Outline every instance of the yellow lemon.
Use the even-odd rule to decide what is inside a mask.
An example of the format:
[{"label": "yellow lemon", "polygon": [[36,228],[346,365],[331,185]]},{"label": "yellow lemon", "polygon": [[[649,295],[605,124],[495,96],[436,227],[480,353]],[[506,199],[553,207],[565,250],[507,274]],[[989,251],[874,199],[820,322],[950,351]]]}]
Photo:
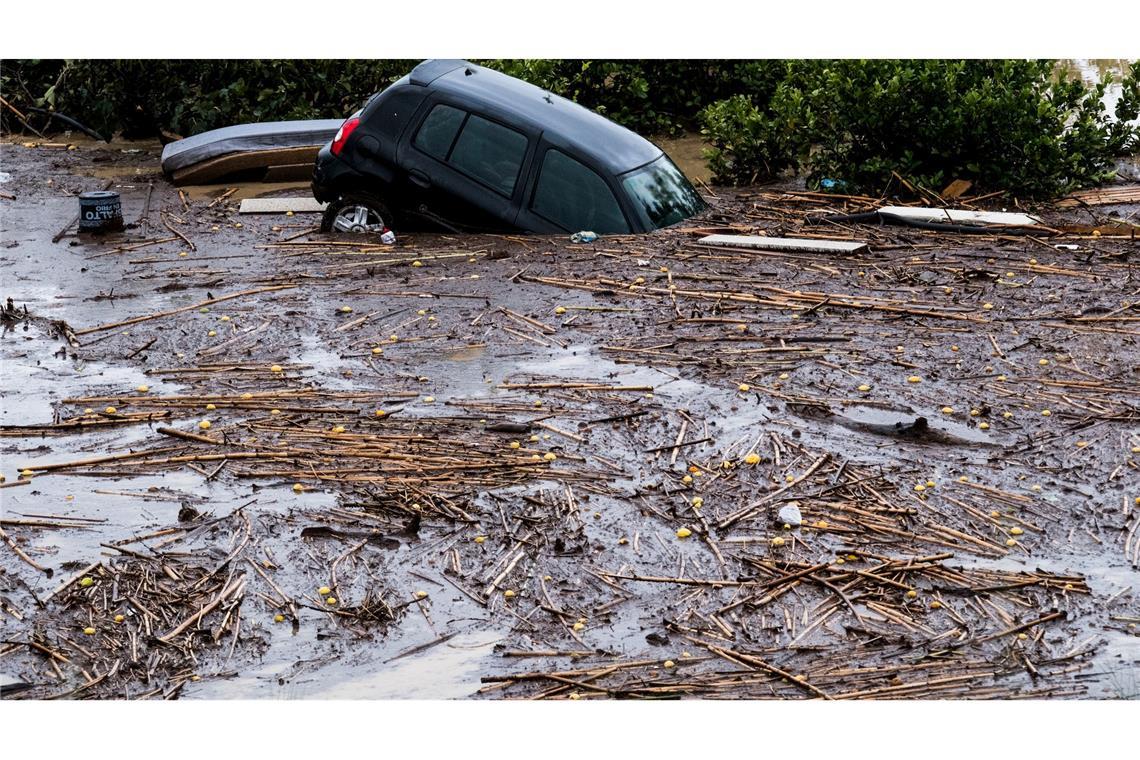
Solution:
[{"label": "yellow lemon", "polygon": [[916,375],[912,375],[907,378],[907,382],[912,383],[917,383],[921,382],[921,378]]},{"label": "yellow lemon", "polygon": [[1051,412],[1049,409],[1045,409],[1041,411],[1042,416],[1051,416]]},{"label": "yellow lemon", "polygon": [[274,373],[280,373],[284,370],[283,369],[280,365],[271,365],[270,371]]},{"label": "yellow lemon", "polygon": [[988,422],[982,421],[984,422],[979,423],[979,429],[983,430],[987,430],[991,427],[990,426]]},{"label": "yellow lemon", "polygon": [[415,592],[416,599],[422,599],[427,597],[428,593],[426,591],[420,590]]},{"label": "yellow lemon", "polygon": [[83,629],[83,633],[87,635],[93,635],[96,633],[96,629],[92,627],[87,627]]},{"label": "yellow lemon", "polygon": [[1015,539],[1011,538],[1006,540],[1006,545],[1010,547],[1013,547],[1017,545],[1017,541]]},{"label": "yellow lemon", "polygon": [[906,591],[906,597],[909,599],[913,599],[917,598],[917,591],[913,589]]},{"label": "yellow lemon", "polygon": [[761,461],[761,457],[757,453],[753,452],[749,452],[744,458],[745,463],[751,465],[757,464]]},{"label": "yellow lemon", "polygon": [[933,600],[929,606],[933,609],[940,609],[942,606],[941,602],[937,600]]},{"label": "yellow lemon", "polygon": [[284,615],[280,614],[276,614],[274,617],[274,621],[277,623],[282,623],[285,619]]},{"label": "yellow lemon", "polygon": [[991,303],[984,303],[982,307],[984,309],[989,310],[993,309],[993,304]]},{"label": "yellow lemon", "polygon": [[867,384],[861,384],[858,388],[859,391],[864,392],[871,390],[871,386]]},{"label": "yellow lemon", "polygon": [[215,330],[212,330],[208,331],[208,337],[215,337],[217,334]]},{"label": "yellow lemon", "polygon": [[507,589],[509,590],[504,591],[504,597],[507,598],[512,598],[516,596],[516,592],[513,590]]},{"label": "yellow lemon", "polygon": [[382,417],[386,415],[386,411],[382,409],[379,409],[375,410],[375,416],[378,417]]},{"label": "yellow lemon", "polygon": [[327,586],[323,586],[318,589],[318,594],[322,596],[326,596],[331,593],[331,589]]},{"label": "yellow lemon", "polygon": [[117,614],[114,618],[114,622],[122,624],[125,620],[125,616],[121,614]]},{"label": "yellow lemon", "polygon": [[337,603],[337,599],[334,597],[330,596],[325,599],[327,604],[331,605],[335,605]]},{"label": "yellow lemon", "polygon": [[555,461],[557,457],[554,453],[548,452],[543,455],[543,459],[547,461]]},{"label": "yellow lemon", "polygon": [[1015,536],[1022,535],[1024,531],[1020,527],[1015,527],[1010,530],[1010,534]]},{"label": "yellow lemon", "polygon": [[295,483],[292,487],[293,491],[298,493],[302,492],[305,488],[303,484],[299,483]]},{"label": "yellow lemon", "polygon": [[211,423],[207,420],[203,420],[199,422],[198,427],[203,430],[207,430],[211,427]]},{"label": "yellow lemon", "polygon": [[560,314],[565,314],[567,310],[565,306],[559,306],[554,309],[555,314],[562,315]]},{"label": "yellow lemon", "polygon": [[575,622],[572,627],[574,631],[580,631],[586,628],[584,624],[580,622]]},{"label": "yellow lemon", "polygon": [[206,405],[206,407],[205,407],[207,411],[212,411],[216,410],[216,405],[211,403]]},{"label": "yellow lemon", "polygon": [[953,408],[948,406],[944,406],[941,410],[943,414],[952,414],[954,410],[953,409]]},{"label": "yellow lemon", "polygon": [[270,414],[273,415],[278,415],[280,414],[280,410],[275,408],[270,410]]},{"label": "yellow lemon", "polygon": [[135,389],[140,393],[144,393],[144,394],[149,392],[149,386],[145,385],[140,385]]},{"label": "yellow lemon", "polygon": [[436,399],[432,396],[426,396],[422,399],[424,403],[433,403]]},{"label": "yellow lemon", "polygon": [[486,540],[486,536],[477,536],[473,538],[474,542],[478,544],[482,544]]},{"label": "yellow lemon", "polygon": [[703,506],[703,497],[697,496],[692,499],[692,505],[698,508]]},{"label": "yellow lemon", "polygon": [[353,310],[351,306],[349,306],[345,305],[345,306],[340,307],[340,312],[345,313],[351,313]]},{"label": "yellow lemon", "polygon": [[692,535],[692,531],[686,527],[682,527],[676,531],[676,536],[681,539],[687,538]]},{"label": "yellow lemon", "polygon": [[917,484],[914,488],[915,491],[920,493],[926,490],[926,486],[922,484]]},{"label": "yellow lemon", "polygon": [[819,520],[814,526],[818,529],[826,529],[829,527],[829,523],[823,520]]},{"label": "yellow lemon", "polygon": [[511,441],[509,445],[509,448],[514,449],[519,449],[521,445],[520,442],[516,441]]},{"label": "yellow lemon", "polygon": [[112,415],[117,413],[117,409],[113,406],[109,406],[105,408],[105,413],[109,415]]},{"label": "yellow lemon", "polygon": [[690,484],[694,481],[691,475],[686,474],[686,475],[682,477],[682,483],[686,484]]},{"label": "yellow lemon", "polygon": [[423,263],[419,260],[414,260],[411,265],[412,266],[418,268],[423,266]]},{"label": "yellow lemon", "polygon": [[663,667],[667,669],[671,669],[675,667],[675,662],[671,660],[667,660],[663,662]]},{"label": "yellow lemon", "polygon": [[783,537],[776,537],[770,540],[773,547],[780,547],[784,546],[786,542]]},{"label": "yellow lemon", "polygon": [[94,584],[94,580],[89,576],[81,579],[79,585],[82,587],[88,587]]},{"label": "yellow lemon", "polygon": [[742,392],[748,392],[750,389],[750,385],[746,384],[747,383],[743,383],[738,386],[738,390]]}]

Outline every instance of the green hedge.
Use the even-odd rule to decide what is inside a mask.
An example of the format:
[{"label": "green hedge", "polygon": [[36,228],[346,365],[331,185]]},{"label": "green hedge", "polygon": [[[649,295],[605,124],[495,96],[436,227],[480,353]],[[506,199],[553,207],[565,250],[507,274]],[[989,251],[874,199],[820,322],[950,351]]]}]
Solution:
[{"label": "green hedge", "polygon": [[[122,132],[129,136],[152,136],[160,129],[186,135],[241,122],[345,117],[369,96],[412,69],[419,61],[405,60],[162,60],[154,61],[122,60],[30,61],[8,61],[0,72],[0,88],[9,102],[21,109],[31,106],[53,107],[102,133]],[[496,60],[480,62],[580,102],[637,131],[653,135],[697,128],[697,113],[715,100],[744,92],[764,101],[783,77],[784,63],[776,61],[653,60],[649,61],[545,60]],[[20,129],[5,109],[3,127],[11,132]]]},{"label": "green hedge", "polygon": [[1054,61],[841,60],[793,62],[771,97],[737,97],[708,106],[701,116],[703,130],[712,145],[708,159],[718,181],[744,184],[772,178],[787,170],[808,169],[810,184],[828,177],[847,189],[876,195],[901,189],[895,175],[937,193],[954,179],[971,180],[979,191],[1008,190],[1020,197],[1048,197],[1099,183],[1112,174],[1115,157],[1134,153],[1140,145],[1140,128],[1133,124],[1140,109],[1140,67],[1134,67],[1123,83],[1123,94],[1111,118],[1100,103],[1108,80],[1090,86],[1060,70]]}]

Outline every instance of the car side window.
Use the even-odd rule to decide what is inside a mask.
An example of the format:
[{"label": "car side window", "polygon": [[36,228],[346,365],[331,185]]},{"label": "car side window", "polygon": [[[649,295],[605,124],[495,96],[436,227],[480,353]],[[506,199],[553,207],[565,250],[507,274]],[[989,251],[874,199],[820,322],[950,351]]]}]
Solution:
[{"label": "car side window", "polygon": [[465,124],[448,160],[456,168],[488,185],[504,195],[510,196],[513,192],[527,148],[527,138],[523,134],[472,114]]},{"label": "car side window", "polygon": [[466,115],[464,111],[453,107],[441,104],[434,107],[421,125],[413,142],[416,147],[431,156],[440,160],[445,160],[457,133]]},{"label": "car side window", "polygon": [[558,150],[550,149],[545,154],[531,206],[533,211],[570,231],[592,231],[602,234],[629,233],[629,226],[613,193],[604,180],[591,169]]}]

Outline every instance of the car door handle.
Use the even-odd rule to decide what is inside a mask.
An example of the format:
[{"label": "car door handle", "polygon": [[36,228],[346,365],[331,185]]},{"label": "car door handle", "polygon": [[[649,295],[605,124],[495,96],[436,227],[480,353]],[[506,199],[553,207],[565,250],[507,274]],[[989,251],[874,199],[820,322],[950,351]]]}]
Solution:
[{"label": "car door handle", "polygon": [[423,189],[431,189],[431,182],[427,175],[419,171],[414,170],[409,173],[409,178],[414,184]]}]

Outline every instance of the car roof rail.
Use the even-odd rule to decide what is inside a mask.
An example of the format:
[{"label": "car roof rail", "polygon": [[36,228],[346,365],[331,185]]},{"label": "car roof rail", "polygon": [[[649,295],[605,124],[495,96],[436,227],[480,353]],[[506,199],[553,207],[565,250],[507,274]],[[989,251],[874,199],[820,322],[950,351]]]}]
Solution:
[{"label": "car roof rail", "polygon": [[457,69],[465,66],[474,71],[475,67],[465,60],[453,59],[430,59],[422,62],[414,68],[410,74],[410,83],[421,86],[427,86],[440,77]]}]

